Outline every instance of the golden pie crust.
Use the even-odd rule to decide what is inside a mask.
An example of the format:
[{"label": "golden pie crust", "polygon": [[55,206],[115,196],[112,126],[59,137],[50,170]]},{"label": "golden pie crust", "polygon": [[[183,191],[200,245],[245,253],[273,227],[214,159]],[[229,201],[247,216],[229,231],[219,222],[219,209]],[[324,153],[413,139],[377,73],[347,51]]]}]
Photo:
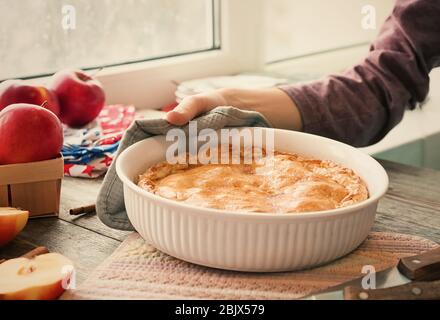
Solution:
[{"label": "golden pie crust", "polygon": [[240,212],[271,213],[296,213],[329,210],[348,206],[367,199],[368,191],[365,183],[354,171],[336,164],[330,161],[309,159],[293,154],[282,152],[276,152],[246,165],[242,160],[240,164],[191,164],[187,154],[185,164],[170,164],[166,162],[159,163],[149,168],[144,174],[139,177],[138,185],[148,191],[165,198],[196,206],[224,210]]}]

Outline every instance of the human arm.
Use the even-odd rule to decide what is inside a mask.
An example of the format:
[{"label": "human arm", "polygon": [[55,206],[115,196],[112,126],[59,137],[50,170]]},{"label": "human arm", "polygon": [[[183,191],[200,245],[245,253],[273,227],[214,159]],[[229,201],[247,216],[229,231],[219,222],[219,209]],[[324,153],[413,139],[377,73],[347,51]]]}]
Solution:
[{"label": "human arm", "polygon": [[372,44],[369,54],[362,62],[340,75],[332,75],[319,80],[304,84],[285,86],[280,89],[254,90],[226,89],[196,96],[183,101],[175,111],[166,116],[171,123],[183,124],[198,114],[206,112],[219,105],[231,105],[239,108],[260,111],[275,127],[294,130],[299,130],[328,137],[357,146],[364,146],[378,142],[401,120],[407,106],[415,107],[417,102],[421,102],[426,98],[429,88],[429,72],[440,64],[440,0],[398,0],[392,14],[385,23],[376,41]]}]

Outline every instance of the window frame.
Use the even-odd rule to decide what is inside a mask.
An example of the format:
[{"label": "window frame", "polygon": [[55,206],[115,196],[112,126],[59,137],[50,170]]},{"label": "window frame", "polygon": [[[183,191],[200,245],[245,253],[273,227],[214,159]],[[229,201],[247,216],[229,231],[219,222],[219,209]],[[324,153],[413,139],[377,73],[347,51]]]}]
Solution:
[{"label": "window frame", "polygon": [[[354,51],[358,55],[359,50],[364,50],[365,45],[355,45],[344,48],[337,48],[304,56],[291,58],[266,64],[264,45],[265,25],[266,21],[263,16],[266,3],[262,0],[212,0],[215,7],[214,23],[218,30],[214,30],[214,48],[196,52],[123,64],[107,67],[102,70],[96,69],[87,72],[94,75],[103,83],[107,96],[107,103],[111,104],[115,103],[132,104],[141,109],[149,108],[157,109],[175,101],[175,95],[176,83],[191,79],[211,76],[236,74],[244,72],[265,72],[282,76],[288,74],[306,73],[310,74],[329,73],[342,70],[348,61],[341,62],[334,58],[341,53],[350,61]],[[39,83],[49,81],[49,77],[45,76],[28,80]],[[332,61],[323,67],[322,60]]]},{"label": "window frame", "polygon": [[[156,58],[138,62],[133,62],[95,69],[87,69],[87,73],[93,75],[102,83],[106,93],[106,104],[126,104],[133,105],[139,109],[159,109],[175,101],[175,90],[178,83],[187,80],[204,77],[237,74],[243,72],[253,72],[263,69],[264,62],[263,40],[261,36],[263,16],[262,16],[263,0],[213,0],[216,12],[215,22],[219,29],[214,31],[214,48],[203,51],[160,58]],[[45,75],[38,76],[24,78],[31,84],[48,84],[51,76]]]},{"label": "window frame", "polygon": [[[261,11],[263,0],[218,0],[213,3],[217,6],[220,44],[219,48],[195,53],[116,66],[103,69],[96,76],[102,83],[106,91],[108,103],[119,103],[132,104],[141,109],[148,108],[159,108],[175,100],[174,92],[176,88],[176,83],[191,79],[219,75],[236,74],[242,72],[259,70],[264,64],[261,35],[262,25],[259,21],[263,21]],[[159,84],[161,91],[157,91]]]}]

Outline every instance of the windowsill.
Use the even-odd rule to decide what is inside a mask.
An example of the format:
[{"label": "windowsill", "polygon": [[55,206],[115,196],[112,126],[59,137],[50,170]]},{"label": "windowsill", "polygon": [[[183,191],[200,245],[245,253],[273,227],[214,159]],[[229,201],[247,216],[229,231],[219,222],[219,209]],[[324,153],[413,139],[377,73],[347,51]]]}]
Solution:
[{"label": "windowsill", "polygon": [[381,141],[375,145],[360,149],[369,154],[374,154],[390,150],[409,143],[426,138],[433,135],[440,133],[440,108],[438,108],[438,104],[430,101],[421,109],[405,112],[404,119]]},{"label": "windowsill", "polygon": [[370,154],[373,154],[385,151],[419,140],[432,136],[436,134],[440,133],[440,70],[435,70],[430,74],[431,82],[431,86],[428,99],[422,108],[411,111],[406,111],[403,119],[382,141],[375,145],[361,149]]}]

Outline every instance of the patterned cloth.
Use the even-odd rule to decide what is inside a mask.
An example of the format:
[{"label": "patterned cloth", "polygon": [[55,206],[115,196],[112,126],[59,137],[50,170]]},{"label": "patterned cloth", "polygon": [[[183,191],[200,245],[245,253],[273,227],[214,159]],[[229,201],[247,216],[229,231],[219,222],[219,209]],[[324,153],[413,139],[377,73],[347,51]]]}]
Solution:
[{"label": "patterned cloth", "polygon": [[226,271],[195,265],[169,256],[155,249],[144,241],[138,234],[131,234],[114,253],[91,274],[87,280],[76,289],[67,291],[61,299],[234,299],[297,299],[314,292],[318,292],[361,276],[362,266],[371,265],[378,271],[396,265],[399,258],[418,254],[438,247],[434,242],[416,236],[388,233],[371,233],[367,240],[356,250],[345,257],[323,266],[298,272],[269,273],[251,273]]},{"label": "patterned cloth", "polygon": [[124,131],[131,125],[135,118],[135,110],[134,106],[117,105],[107,105],[102,111],[95,122],[83,129],[75,129],[65,128],[64,134],[65,138],[64,145],[62,151],[64,158],[64,172],[67,176],[87,178],[95,178],[100,176],[105,173],[110,166],[117,150]]}]

